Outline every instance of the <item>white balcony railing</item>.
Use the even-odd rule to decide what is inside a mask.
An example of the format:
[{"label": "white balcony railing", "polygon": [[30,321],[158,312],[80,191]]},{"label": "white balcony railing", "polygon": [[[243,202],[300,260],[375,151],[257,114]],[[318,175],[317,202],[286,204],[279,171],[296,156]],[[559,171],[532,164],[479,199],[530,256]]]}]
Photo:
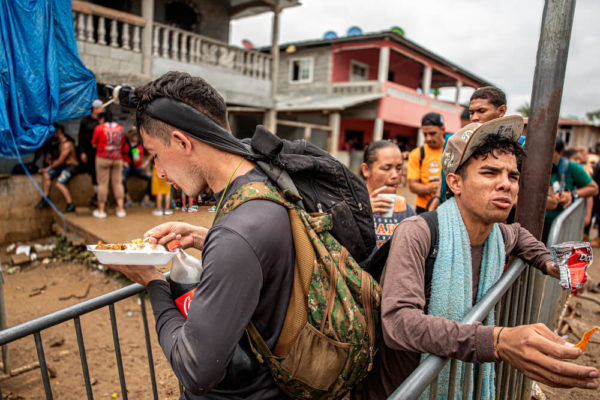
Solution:
[{"label": "white balcony railing", "polygon": [[153,40],[152,53],[153,57],[160,57],[193,64],[209,64],[233,70],[244,75],[266,80],[270,79],[271,57],[266,54],[251,50],[234,47],[222,42],[194,33],[159,23],[154,23],[153,30]]},{"label": "white balcony railing", "polygon": [[345,95],[353,95],[372,94],[381,93],[381,84],[376,81],[362,81],[360,82],[337,82],[332,84],[332,89],[331,89],[334,94]]},{"label": "white balcony railing", "polygon": [[141,28],[146,24],[146,20],[141,17],[83,1],[72,0],[72,8],[75,32],[77,40],[80,41],[129,50],[135,52],[140,52],[141,46]]}]

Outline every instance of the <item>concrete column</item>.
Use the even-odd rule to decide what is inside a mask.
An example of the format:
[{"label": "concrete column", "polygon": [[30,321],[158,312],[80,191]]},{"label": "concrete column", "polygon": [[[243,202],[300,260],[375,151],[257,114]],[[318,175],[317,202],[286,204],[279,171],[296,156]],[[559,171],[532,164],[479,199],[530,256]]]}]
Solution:
[{"label": "concrete column", "polygon": [[152,77],[152,45],[153,41],[152,37],[154,17],[154,0],[142,0],[142,17],[146,19],[146,23],[142,30],[141,48],[142,56],[142,73],[148,77]]},{"label": "concrete column", "polygon": [[277,107],[276,101],[279,60],[279,49],[278,45],[279,31],[279,19],[280,9],[278,3],[273,9],[272,32],[271,61],[271,90],[270,95],[273,105],[271,109],[266,112],[265,117],[265,127],[272,132],[276,133]]},{"label": "concrete column", "polygon": [[428,65],[425,65],[424,68],[423,79],[422,84],[422,88],[425,95],[429,96],[429,92],[431,87],[432,75],[432,67]]},{"label": "concrete column", "polygon": [[312,129],[310,126],[306,126],[304,129],[304,140],[307,140],[305,141],[310,142],[311,141]]},{"label": "concrete column", "polygon": [[335,112],[330,114],[329,119],[329,124],[331,128],[327,149],[327,150],[332,156],[336,157],[338,152],[340,133],[341,117],[339,112]]},{"label": "concrete column", "polygon": [[373,141],[383,140],[383,133],[384,123],[383,119],[380,118],[376,118],[375,121],[373,135]]},{"label": "concrete column", "polygon": [[390,51],[390,47],[381,47],[379,53],[378,77],[378,82],[383,83],[388,81],[389,69]]},{"label": "concrete column", "polygon": [[463,85],[462,81],[457,81],[456,86],[455,103],[456,104],[458,105],[460,100],[460,93]]}]

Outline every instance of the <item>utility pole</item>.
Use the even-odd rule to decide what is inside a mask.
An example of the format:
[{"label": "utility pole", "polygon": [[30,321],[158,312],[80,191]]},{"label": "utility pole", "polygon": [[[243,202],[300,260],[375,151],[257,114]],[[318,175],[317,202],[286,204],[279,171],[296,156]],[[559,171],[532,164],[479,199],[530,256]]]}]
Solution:
[{"label": "utility pole", "polygon": [[575,0],[545,0],[536,64],[531,102],[531,111],[527,129],[526,154],[521,175],[521,184],[516,219],[537,238],[541,237],[553,156],[561,102],[570,39],[575,7]]}]

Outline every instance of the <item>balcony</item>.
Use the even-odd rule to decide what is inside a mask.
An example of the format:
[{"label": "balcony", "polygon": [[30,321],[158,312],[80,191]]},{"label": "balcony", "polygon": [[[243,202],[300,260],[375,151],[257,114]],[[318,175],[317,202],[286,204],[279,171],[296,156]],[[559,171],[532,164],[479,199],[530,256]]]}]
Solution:
[{"label": "balcony", "polygon": [[[270,97],[271,77],[271,56],[257,51],[239,48],[211,38],[156,22],[152,23],[151,43],[144,43],[142,32],[147,23],[144,18],[86,2],[74,0],[72,6],[75,33],[81,59],[95,74],[99,83],[125,83],[140,85],[169,71],[176,70],[203,77],[221,93],[229,104],[234,104],[269,108],[273,105]],[[144,56],[150,59],[150,74],[143,70]]]}]

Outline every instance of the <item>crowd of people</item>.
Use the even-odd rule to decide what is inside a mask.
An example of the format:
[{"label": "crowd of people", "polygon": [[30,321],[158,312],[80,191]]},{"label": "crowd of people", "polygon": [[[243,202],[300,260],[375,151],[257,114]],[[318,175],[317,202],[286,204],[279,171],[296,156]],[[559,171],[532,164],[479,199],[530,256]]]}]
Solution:
[{"label": "crowd of people", "polygon": [[93,101],[91,113],[80,121],[77,146],[72,137],[65,132],[64,125],[54,124],[55,134],[49,137],[40,151],[44,166],[39,171],[43,178],[42,188],[44,196],[36,205],[37,210],[49,206],[48,197],[51,187],[52,180],[56,178],[56,186],[64,197],[67,204],[63,211],[65,213],[75,212],[76,208],[67,185],[76,174],[83,173],[90,176],[94,194],[90,197],[89,205],[94,208],[92,216],[101,219],[107,218],[107,204],[110,188],[116,203],[115,215],[120,218],[126,217],[126,207],[132,207],[135,203],[127,189],[127,180],[131,177],[138,177],[146,182],[146,189],[139,205],[150,208],[156,207],[151,213],[156,216],[171,215],[174,209],[179,209],[185,212],[197,212],[199,204],[211,202],[212,196],[208,192],[196,197],[189,196],[173,186],[163,177],[158,176],[152,162],[152,158],[147,156],[139,133],[135,126],[130,126],[125,132],[122,125],[113,120],[111,111],[98,99]]},{"label": "crowd of people", "polygon": [[[443,117],[427,113],[421,121],[426,144],[409,155],[407,175],[411,189],[421,198],[416,211],[395,191],[401,183],[403,156],[396,145],[387,141],[371,143],[365,151],[361,172],[370,198],[379,251],[389,244],[389,253],[380,281],[382,287],[379,338],[374,366],[365,379],[353,388],[351,398],[386,399],[429,353],[480,364],[482,371],[482,399],[494,399],[494,362],[504,360],[534,380],[556,387],[598,388],[598,369],[569,362],[582,354],[542,324],[502,327],[492,314],[485,323],[463,324],[458,322],[498,279],[509,256],[516,256],[552,278],[560,277],[545,246],[517,223],[505,223],[518,198],[523,126],[523,118],[516,116],[505,117],[506,99],[493,97],[501,92],[493,87],[474,93],[469,108],[470,122],[446,139]],[[269,399],[287,398],[273,379],[263,357],[270,357],[290,311],[286,308],[295,282],[295,249],[288,209],[269,200],[247,201],[222,216],[209,228],[174,221],[159,225],[144,234],[151,243],[165,244],[177,238],[184,248],[202,249],[204,268],[186,318],[176,309],[166,277],[153,266],[109,266],[146,287],[156,320],[158,340],[184,390],[184,399],[230,398]],[[207,188],[214,190],[221,206],[248,183],[257,182],[275,185],[263,169],[242,155],[198,139],[198,133],[180,128],[182,114],[202,128],[230,131],[225,101],[204,79],[173,71],[135,91],[138,98],[137,121],[146,151],[153,157],[157,176],[174,182],[188,194],[196,197]],[[557,198],[552,207],[566,207],[573,198],[597,195],[597,186],[579,178],[578,168],[570,164],[564,186],[557,168],[558,192],[550,181],[548,197]],[[248,346],[248,327],[252,325],[265,342],[248,354],[237,351]],[[462,373],[455,374],[455,383],[440,378],[437,392],[447,396],[448,386],[465,387]],[[313,365],[327,362],[328,353],[323,352]]]}]

